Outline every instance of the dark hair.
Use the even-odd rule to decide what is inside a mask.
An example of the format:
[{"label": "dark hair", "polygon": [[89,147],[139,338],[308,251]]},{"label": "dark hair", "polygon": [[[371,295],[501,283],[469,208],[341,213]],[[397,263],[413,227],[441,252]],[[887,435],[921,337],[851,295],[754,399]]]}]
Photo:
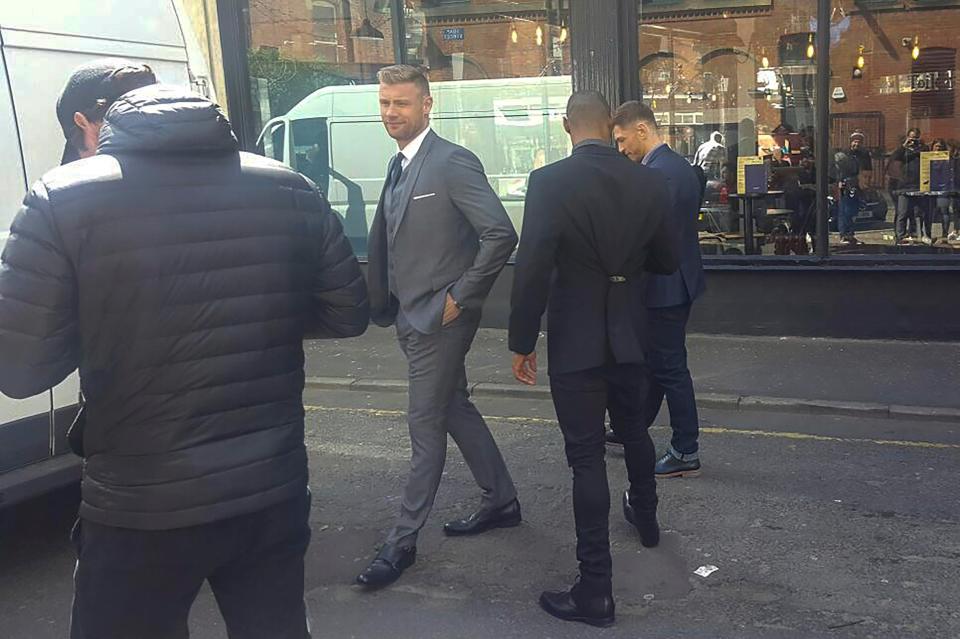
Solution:
[{"label": "dark hair", "polygon": [[573,126],[600,124],[609,127],[610,119],[610,107],[603,95],[596,91],[579,91],[572,94],[568,100],[566,110],[567,121]]},{"label": "dark hair", "polygon": [[377,75],[378,81],[383,84],[391,85],[411,83],[415,84],[423,96],[430,96],[430,91],[429,80],[421,69],[410,65],[399,64],[386,67],[380,70]]},{"label": "dark hair", "polygon": [[908,136],[912,133],[916,132],[918,139],[922,134],[920,128],[916,127],[910,127],[907,132],[907,136]]},{"label": "dark hair", "polygon": [[620,106],[614,114],[613,122],[614,126],[625,127],[639,122],[643,122],[651,125],[655,128],[659,127],[654,113],[650,107],[646,104],[638,101],[628,101]]}]

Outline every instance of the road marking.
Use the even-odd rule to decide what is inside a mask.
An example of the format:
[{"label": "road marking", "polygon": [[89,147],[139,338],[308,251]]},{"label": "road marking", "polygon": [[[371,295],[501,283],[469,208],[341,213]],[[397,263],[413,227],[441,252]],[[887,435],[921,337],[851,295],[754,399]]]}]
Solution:
[{"label": "road marking", "polygon": [[[802,433],[785,431],[784,432],[744,429],[714,426],[700,428],[700,433],[723,435],[753,436],[793,440],[857,444],[871,444],[881,446],[890,446],[910,448],[955,450],[960,450],[960,444],[941,443],[925,441],[891,440],[864,438],[850,438]],[[406,411],[400,410],[361,408],[327,407],[309,405],[305,407],[308,412],[350,413],[375,417],[406,417]],[[495,422],[518,423],[552,426],[557,426],[557,420],[533,417],[484,415],[485,419]]]}]

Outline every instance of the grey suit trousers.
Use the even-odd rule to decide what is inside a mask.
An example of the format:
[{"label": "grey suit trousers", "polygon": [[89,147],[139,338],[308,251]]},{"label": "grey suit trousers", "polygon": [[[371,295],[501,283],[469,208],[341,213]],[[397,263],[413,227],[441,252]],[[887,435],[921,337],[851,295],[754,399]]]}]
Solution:
[{"label": "grey suit trousers", "polygon": [[469,399],[465,367],[465,358],[479,326],[480,311],[463,311],[458,318],[434,334],[423,334],[412,328],[401,310],[396,324],[399,343],[408,361],[409,387],[408,423],[412,450],[411,469],[403,495],[400,516],[385,541],[407,547],[414,545],[433,505],[445,464],[448,433],[453,437],[482,492],[480,508],[499,508],[516,498],[516,490],[499,449],[483,418]]}]

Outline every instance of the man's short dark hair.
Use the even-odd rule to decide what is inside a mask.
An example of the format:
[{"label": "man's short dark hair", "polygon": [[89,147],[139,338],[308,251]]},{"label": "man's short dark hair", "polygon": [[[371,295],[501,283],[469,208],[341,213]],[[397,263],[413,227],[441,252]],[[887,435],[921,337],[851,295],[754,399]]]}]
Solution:
[{"label": "man's short dark hair", "polygon": [[611,114],[609,104],[602,94],[596,91],[577,91],[571,95],[567,102],[566,115],[567,120],[572,127],[597,125],[609,126]]},{"label": "man's short dark hair", "polygon": [[622,128],[641,122],[651,125],[655,128],[659,128],[654,112],[648,105],[639,101],[628,101],[620,106],[615,112],[613,120],[613,124]]},{"label": "man's short dark hair", "polygon": [[911,127],[907,132],[908,137],[911,133],[916,133],[916,134],[918,138],[920,137],[922,133],[919,127]]},{"label": "man's short dark hair", "polygon": [[411,83],[415,84],[423,96],[430,96],[430,90],[429,80],[421,69],[411,65],[398,64],[386,67],[380,70],[377,75],[379,83],[391,85]]}]

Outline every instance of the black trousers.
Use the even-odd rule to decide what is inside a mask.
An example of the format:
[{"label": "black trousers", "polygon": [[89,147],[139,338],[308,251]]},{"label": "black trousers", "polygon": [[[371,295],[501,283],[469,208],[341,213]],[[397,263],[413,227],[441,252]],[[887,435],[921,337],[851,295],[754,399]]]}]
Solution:
[{"label": "black trousers", "polygon": [[303,496],[251,514],[199,526],[174,530],[148,531],[109,527],[81,519],[72,534],[78,551],[70,639],[179,639],[188,637],[188,614],[204,580],[209,581],[231,639],[310,639],[304,600],[304,556],[310,537],[308,518],[311,498],[305,487]]},{"label": "black trousers", "polygon": [[657,501],[654,467],[656,459],[655,448],[644,419],[643,406],[648,377],[644,366],[637,364],[610,364],[604,367],[570,373],[550,374],[552,396],[565,443],[567,461],[573,472],[573,500],[577,540],[577,553],[582,587],[593,593],[609,593],[612,587],[612,561],[609,548],[609,523],[610,497],[605,460],[605,414],[609,412],[612,428],[623,442],[632,506],[642,510],[656,509]]}]

